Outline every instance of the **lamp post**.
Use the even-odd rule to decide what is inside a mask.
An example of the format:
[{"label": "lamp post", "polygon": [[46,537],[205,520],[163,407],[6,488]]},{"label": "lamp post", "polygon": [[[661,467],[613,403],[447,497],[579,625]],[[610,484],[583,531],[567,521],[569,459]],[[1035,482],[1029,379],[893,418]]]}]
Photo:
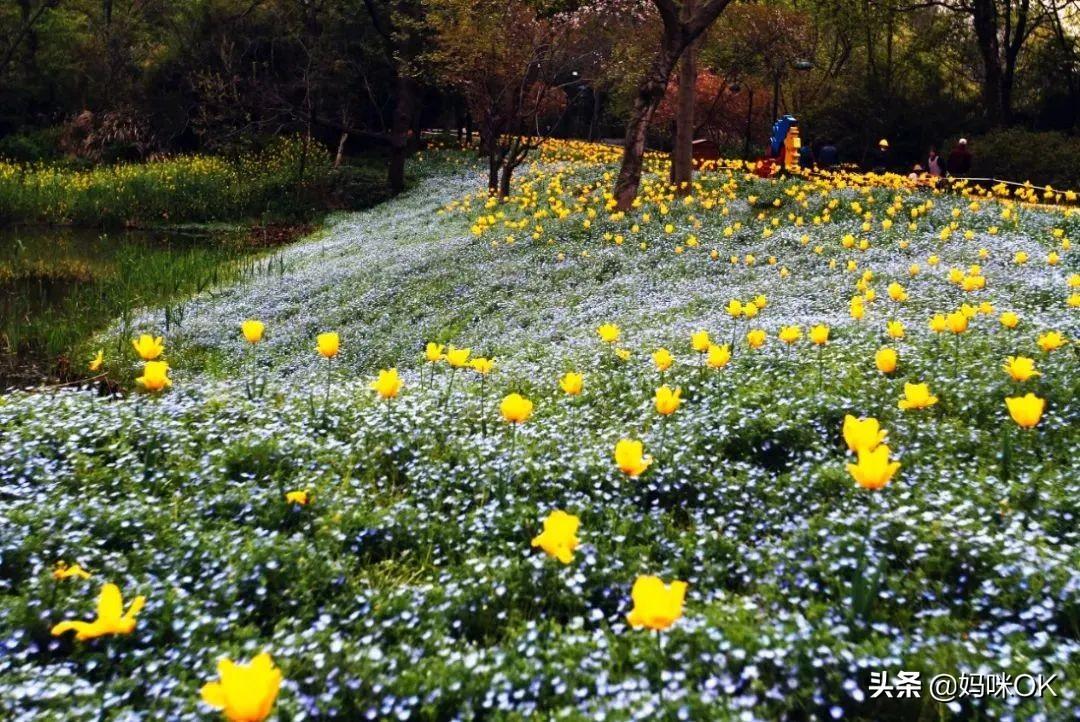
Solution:
[{"label": "lamp post", "polygon": [[[774,79],[772,116],[774,121],[779,117],[779,102],[781,78],[783,73],[784,65],[779,65],[774,69],[773,78]],[[799,71],[806,72],[810,70],[814,67],[813,62],[807,59],[798,59],[792,62],[792,67]]]}]

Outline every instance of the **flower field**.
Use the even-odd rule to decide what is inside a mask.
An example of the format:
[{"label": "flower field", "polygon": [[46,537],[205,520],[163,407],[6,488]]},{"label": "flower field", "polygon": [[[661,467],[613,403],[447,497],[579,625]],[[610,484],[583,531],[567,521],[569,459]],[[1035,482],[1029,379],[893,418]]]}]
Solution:
[{"label": "flower field", "polygon": [[[651,158],[637,208],[621,215],[607,196],[617,169],[612,148],[569,142],[547,144],[502,205],[485,197],[480,173],[449,163],[410,192],[373,210],[333,217],[324,233],[282,251],[280,272],[245,278],[197,297],[167,335],[160,311],[138,316],[135,344],[106,333],[93,367],[132,390],[119,398],[79,389],[0,396],[0,718],[19,720],[235,720],[1074,719],[1080,710],[1080,530],[1080,262],[1070,240],[1080,238],[1074,195],[1049,189],[931,190],[896,176],[757,179],[736,163],[707,168],[685,196],[668,186],[664,159]],[[1057,676],[1052,695],[942,699],[873,695],[872,676],[900,673]]]}]

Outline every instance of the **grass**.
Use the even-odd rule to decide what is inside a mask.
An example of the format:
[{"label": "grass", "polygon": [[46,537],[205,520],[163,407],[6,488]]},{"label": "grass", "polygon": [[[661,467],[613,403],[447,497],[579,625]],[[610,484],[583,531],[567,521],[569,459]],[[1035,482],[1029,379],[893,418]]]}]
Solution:
[{"label": "grass", "polygon": [[[669,197],[654,159],[640,210],[615,219],[603,208],[613,161],[601,147],[558,144],[524,177],[507,205],[487,202],[480,173],[447,160],[411,193],[370,211],[334,216],[321,237],[281,250],[284,273],[254,275],[195,298],[165,336],[174,389],[160,397],[132,394],[103,400],[87,390],[0,398],[0,640],[0,711],[25,719],[95,719],[104,699],[112,711],[182,720],[208,716],[197,697],[219,654],[242,660],[268,649],[286,677],[275,709],[279,719],[737,719],[745,713],[764,719],[1068,718],[1075,717],[1080,625],[1076,563],[1078,478],[1076,312],[1068,303],[1076,253],[1062,246],[1080,232],[1076,213],[910,188],[895,179],[753,180],[726,169],[702,174],[693,205]],[[870,698],[869,679],[876,670],[940,673],[1058,673],[1057,698],[956,700]],[[105,580],[148,598],[134,633],[105,644],[49,637],[53,622],[87,617]],[[901,470],[879,493],[855,486],[840,429],[847,413],[879,418]],[[685,616],[662,637],[629,628],[630,588],[639,573],[689,581]],[[581,546],[566,567],[529,545],[553,508],[581,516]],[[423,343],[445,341],[497,359],[483,396],[477,374],[421,361]],[[636,480],[615,468],[611,450],[622,437],[641,438],[655,463]],[[1002,400],[1029,390],[1048,400],[1046,414],[1030,432],[1014,427]],[[733,349],[730,365],[703,372],[688,340],[699,328]],[[958,340],[928,330],[930,315],[985,303]],[[164,314],[152,308],[102,334],[107,350],[133,332],[164,332]],[[496,407],[511,390],[533,399],[536,413],[512,436]],[[368,385],[380,367],[402,372],[406,390],[389,405],[375,400]],[[826,348],[777,341],[781,326],[830,325]],[[904,384],[927,381],[940,402],[920,412],[899,409]],[[1041,375],[1021,384],[1002,373],[1004,357],[1020,353],[1034,358]],[[652,394],[661,383],[682,387],[684,403],[670,418],[656,415]],[[313,351],[317,332],[339,330],[343,351],[330,365]],[[947,274],[977,263],[987,288],[965,293]],[[245,317],[267,322],[266,341],[250,350],[237,332]],[[49,573],[58,559],[88,567],[92,579],[55,582]],[[138,369],[131,356],[108,353],[105,368],[124,384]],[[889,376],[874,368],[874,352],[886,343],[900,351],[900,367]],[[562,395],[556,381],[570,368],[586,375],[582,397]],[[763,295],[758,316],[733,322],[724,307]],[[619,324],[627,361],[596,336],[601,323]],[[662,377],[649,356],[661,344],[677,357]],[[1050,329],[1065,333],[1067,345],[1046,353],[1037,342]],[[266,377],[266,394],[249,399],[244,385],[253,372]],[[863,319],[849,316],[850,297],[872,290]],[[768,331],[766,346],[751,351],[743,339],[751,327]],[[310,490],[308,506],[284,504],[286,491]],[[889,319],[905,323],[903,340],[884,335]],[[886,287],[902,282],[909,300],[890,301]],[[843,247],[846,234],[871,241],[865,251]],[[1013,331],[997,320],[1008,309],[1022,318]]]},{"label": "grass", "polygon": [[[299,141],[284,140],[263,153],[233,161],[212,157],[177,157],[77,171],[56,166],[0,164],[0,218],[20,222],[0,235],[0,388],[58,378],[66,381],[83,377],[87,360],[101,347],[88,341],[116,318],[124,329],[142,308],[159,312],[166,330],[183,323],[188,298],[255,274],[284,272],[280,259],[267,252],[309,227],[298,220],[318,217],[333,207],[363,208],[387,200],[384,160],[376,156],[357,157],[341,168],[331,169],[326,151],[315,145],[308,149],[303,182],[296,182],[303,148]],[[421,166],[422,173],[462,159],[450,151]],[[122,352],[126,339],[112,344],[116,352]]]},{"label": "grass", "polygon": [[273,255],[257,244],[245,229],[230,229],[141,232],[104,232],[69,229],[21,229],[5,233],[7,254],[0,266],[0,383],[35,383],[45,377],[83,378],[88,359],[96,352],[90,338],[118,318],[121,325],[129,324],[138,309],[160,308],[168,329],[182,322],[189,297],[257,273],[284,272]]},{"label": "grass", "polygon": [[294,140],[280,140],[265,151],[233,160],[210,156],[166,157],[145,162],[98,166],[87,170],[72,170],[57,165],[0,163],[0,221],[8,223],[67,225],[98,227],[167,224],[229,220],[256,217],[309,217],[327,191],[330,169],[329,156],[321,146]]}]

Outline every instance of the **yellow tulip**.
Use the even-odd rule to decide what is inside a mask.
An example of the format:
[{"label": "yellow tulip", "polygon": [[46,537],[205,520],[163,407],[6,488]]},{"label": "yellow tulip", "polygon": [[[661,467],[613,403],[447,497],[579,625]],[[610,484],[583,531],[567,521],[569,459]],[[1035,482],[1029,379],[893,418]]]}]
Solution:
[{"label": "yellow tulip", "polygon": [[783,326],[778,335],[779,340],[789,345],[798,341],[802,336],[802,332],[798,326]]},{"label": "yellow tulip", "polygon": [[707,363],[709,367],[716,369],[726,366],[730,362],[731,356],[729,345],[725,344],[720,346],[714,344],[710,344],[707,355]]},{"label": "yellow tulip", "polygon": [[115,584],[107,583],[102,587],[97,606],[97,617],[93,622],[74,621],[70,620],[61,622],[54,626],[51,631],[52,636],[59,636],[70,630],[76,630],[76,639],[81,641],[108,635],[130,634],[136,626],[136,617],[145,604],[145,596],[136,596],[125,614],[123,610],[123,600],[121,592]]},{"label": "yellow tulip", "polygon": [[1065,339],[1063,335],[1056,331],[1049,331],[1037,337],[1037,344],[1044,353],[1049,353],[1062,347],[1065,343]]},{"label": "yellow tulip", "polygon": [[425,352],[425,357],[428,363],[436,363],[444,359],[444,345],[432,342],[426,343]]},{"label": "yellow tulip", "polygon": [[809,335],[813,344],[821,346],[826,344],[829,338],[830,330],[829,326],[822,324],[811,327]]},{"label": "yellow tulip", "polygon": [[905,383],[904,389],[905,397],[899,401],[899,408],[903,410],[916,410],[926,408],[935,405],[938,401],[938,397],[930,394],[929,388],[926,383]]},{"label": "yellow tulip", "polygon": [[644,454],[643,444],[640,440],[624,439],[617,442],[614,454],[615,462],[622,472],[633,478],[635,478],[646,471],[653,461],[652,457]]},{"label": "yellow tulip", "polygon": [[512,393],[504,397],[500,405],[500,411],[504,419],[508,422],[514,424],[521,424],[528,420],[533,411],[533,403],[528,399],[516,393]]},{"label": "yellow tulip", "polygon": [[897,366],[898,356],[897,352],[893,349],[888,347],[882,347],[875,353],[875,364],[877,368],[881,373],[888,374],[894,372]]},{"label": "yellow tulip", "polygon": [[381,399],[391,399],[396,397],[402,388],[403,382],[395,368],[380,370],[377,378],[371,382],[370,388],[376,392]]},{"label": "yellow tulip", "polygon": [[560,380],[559,384],[562,391],[568,395],[575,396],[581,394],[583,387],[583,373],[567,372]]},{"label": "yellow tulip", "polygon": [[52,575],[55,580],[59,581],[73,577],[77,577],[81,579],[86,580],[91,578],[91,574],[83,568],[77,563],[69,566],[64,561],[58,561],[52,571]]},{"label": "yellow tulip", "polygon": [[681,388],[676,388],[673,390],[664,384],[655,391],[654,403],[657,413],[665,416],[674,413],[679,407],[681,403]]},{"label": "yellow tulip", "polygon": [[849,304],[849,313],[853,320],[861,320],[865,314],[865,306],[861,297],[854,297]]},{"label": "yellow tulip", "polygon": [[845,416],[842,431],[844,440],[850,451],[855,452],[862,450],[872,450],[885,441],[886,431],[882,430],[877,419],[872,417],[859,419],[849,414]]},{"label": "yellow tulip", "polygon": [[579,517],[557,510],[550,513],[544,521],[542,533],[534,537],[531,542],[531,547],[540,547],[548,554],[564,564],[568,564],[572,561],[573,553],[578,547],[580,542],[577,535],[580,524]]},{"label": "yellow tulip", "polygon": [[335,332],[320,333],[317,337],[317,352],[322,356],[328,359],[334,358],[339,353],[340,343],[339,333]]},{"label": "yellow tulip", "polygon": [[726,308],[727,313],[734,318],[738,318],[743,312],[743,305],[736,299],[731,299]]},{"label": "yellow tulip", "polygon": [[295,504],[303,506],[308,505],[310,501],[310,493],[306,490],[295,490],[286,493],[286,504]]},{"label": "yellow tulip", "polygon": [[639,576],[634,583],[631,594],[634,607],[627,616],[628,623],[635,628],[646,628],[657,631],[667,630],[682,616],[687,584],[683,581],[673,581],[670,585],[666,585],[657,576]]},{"label": "yellow tulip", "polygon": [[1023,428],[1032,428],[1039,423],[1045,408],[1045,399],[1036,396],[1031,392],[1022,397],[1009,397],[1005,399],[1008,410],[1013,421]]},{"label": "yellow tulip", "polygon": [[1015,381],[1020,382],[1024,382],[1028,380],[1033,376],[1041,374],[1035,368],[1035,363],[1033,358],[1021,356],[1009,356],[1004,365],[1005,372]]},{"label": "yellow tulip", "polygon": [[962,311],[957,311],[949,314],[946,318],[948,329],[954,334],[960,335],[968,330],[969,316]]},{"label": "yellow tulip", "polygon": [[137,378],[136,382],[149,392],[159,392],[172,385],[172,381],[168,377],[169,366],[165,361],[149,361],[144,364],[143,375]]},{"label": "yellow tulip", "polygon": [[474,357],[470,364],[473,370],[483,376],[490,374],[493,371],[495,364],[494,360],[486,357]]},{"label": "yellow tulip", "polygon": [[263,652],[252,659],[249,664],[237,664],[226,658],[219,660],[217,668],[219,680],[207,683],[200,689],[203,702],[220,711],[228,722],[263,722],[269,716],[278,695],[282,679],[282,672],[274,665],[270,654]]},{"label": "yellow tulip", "polygon": [[621,334],[621,330],[616,324],[607,323],[597,327],[597,332],[603,342],[608,343],[614,343],[618,341]]},{"label": "yellow tulip", "polygon": [[1003,327],[1010,329],[1014,329],[1019,323],[1019,318],[1016,313],[1010,311],[1000,314],[999,321]]},{"label": "yellow tulip", "polygon": [[896,339],[903,339],[905,335],[905,329],[903,323],[899,321],[887,321],[887,332],[890,337]]},{"label": "yellow tulip", "polygon": [[465,348],[457,348],[451,345],[446,352],[445,357],[449,365],[453,368],[461,368],[467,366],[471,353],[471,349]]},{"label": "yellow tulip", "polygon": [[133,339],[132,342],[134,349],[143,361],[151,361],[161,356],[164,351],[163,337],[153,337],[148,334],[143,334],[137,339]]},{"label": "yellow tulip", "polygon": [[670,368],[674,361],[674,358],[668,350],[664,348],[660,348],[652,353],[652,359],[656,367],[660,372],[664,372]]},{"label": "yellow tulip", "polygon": [[940,333],[944,331],[948,328],[948,321],[943,314],[936,314],[929,320],[929,325],[932,332],[936,333]]},{"label": "yellow tulip", "polygon": [[747,342],[750,347],[754,349],[758,349],[766,343],[767,335],[763,329],[755,329],[748,332],[746,336]]},{"label": "yellow tulip", "polygon": [[702,330],[692,334],[691,341],[693,350],[700,353],[703,353],[707,351],[710,345],[710,341],[708,331]]},{"label": "yellow tulip", "polygon": [[909,296],[908,294],[901,284],[893,282],[888,285],[887,290],[889,296],[893,301],[900,302],[908,300]]},{"label": "yellow tulip", "polygon": [[91,372],[97,372],[103,366],[104,358],[103,350],[98,350],[98,351],[94,358],[89,362],[88,367]]},{"label": "yellow tulip", "polygon": [[871,490],[878,490],[884,487],[891,479],[900,467],[900,462],[889,462],[890,450],[886,444],[881,444],[871,450],[861,448],[857,453],[857,464],[847,463],[846,468],[854,479],[861,487]]},{"label": "yellow tulip", "polygon": [[255,320],[245,320],[241,325],[242,334],[248,342],[254,344],[260,342],[264,336],[265,326],[263,322]]}]

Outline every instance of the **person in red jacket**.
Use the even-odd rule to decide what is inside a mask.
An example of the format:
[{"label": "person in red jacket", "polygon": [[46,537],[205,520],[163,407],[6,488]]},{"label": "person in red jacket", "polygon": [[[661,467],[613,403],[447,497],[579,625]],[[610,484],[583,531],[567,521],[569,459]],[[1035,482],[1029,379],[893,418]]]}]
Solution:
[{"label": "person in red jacket", "polygon": [[967,175],[971,168],[973,155],[968,148],[968,141],[964,138],[960,138],[957,146],[953,148],[948,157],[947,164],[947,168],[949,175],[962,177]]}]

